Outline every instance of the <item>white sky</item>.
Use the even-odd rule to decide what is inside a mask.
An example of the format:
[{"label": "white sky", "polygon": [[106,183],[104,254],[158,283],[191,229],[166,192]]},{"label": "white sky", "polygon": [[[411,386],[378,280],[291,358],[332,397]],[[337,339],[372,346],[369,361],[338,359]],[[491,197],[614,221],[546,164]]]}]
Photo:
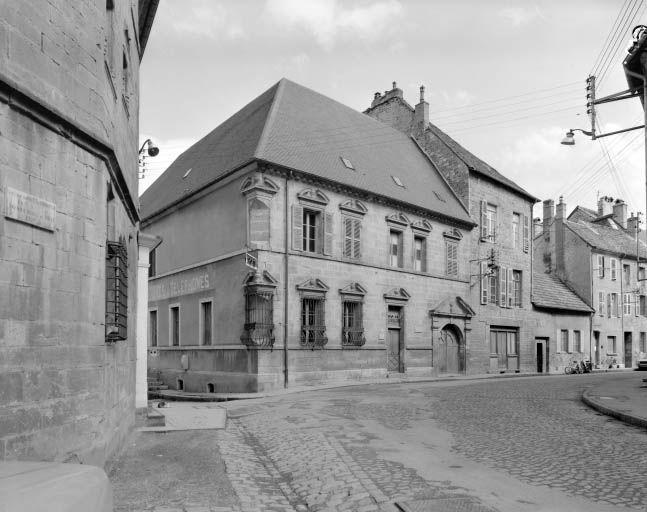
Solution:
[{"label": "white sky", "polygon": [[[585,80],[594,69],[599,77],[598,97],[628,89],[621,64],[631,41],[631,28],[646,21],[644,0],[242,0],[162,0],[159,7],[141,68],[140,140],[151,138],[161,147],[159,156],[147,159],[145,178],[140,181],[140,194],[186,149],[284,76],[362,112],[368,107],[376,91],[385,92],[395,80],[410,104],[418,103],[420,85],[425,85],[431,121],[479,157],[541,200],[563,195],[569,211],[578,204],[595,209],[598,194],[627,200],[630,211],[645,211],[645,171],[644,132],[640,130],[593,141],[577,132],[575,147],[558,144],[568,128],[591,129],[586,113]],[[598,105],[598,116],[603,133],[644,123],[638,99]],[[534,215],[542,216],[538,204]]]}]

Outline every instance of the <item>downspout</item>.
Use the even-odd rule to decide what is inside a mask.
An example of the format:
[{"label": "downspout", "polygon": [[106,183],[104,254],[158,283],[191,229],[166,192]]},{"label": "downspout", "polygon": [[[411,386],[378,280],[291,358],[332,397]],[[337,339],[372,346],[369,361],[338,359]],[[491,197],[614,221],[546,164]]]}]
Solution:
[{"label": "downspout", "polygon": [[285,254],[284,255],[284,343],[284,387],[288,388],[288,334],[289,330],[288,319],[288,279],[289,273],[288,275],[289,225],[289,215],[288,192],[289,177],[292,173],[290,172],[285,178],[284,203],[285,201],[284,212],[285,216],[284,245]]},{"label": "downspout", "polygon": [[[591,281],[591,301],[590,305],[594,311],[589,315],[590,324],[589,341],[589,359],[591,363],[591,368],[593,368],[594,363],[594,359],[592,349],[592,342],[593,324],[593,320],[595,313],[594,293],[593,288],[594,284],[593,269],[593,253],[591,250],[590,254],[589,265],[589,273]],[[597,345],[596,348],[597,351]]]}]

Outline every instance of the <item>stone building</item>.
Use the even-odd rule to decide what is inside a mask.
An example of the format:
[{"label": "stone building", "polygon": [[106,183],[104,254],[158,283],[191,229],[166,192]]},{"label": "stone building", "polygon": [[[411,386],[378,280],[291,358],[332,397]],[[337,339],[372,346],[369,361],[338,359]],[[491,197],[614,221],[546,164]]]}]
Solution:
[{"label": "stone building", "polygon": [[538,200],[486,163],[472,154],[429,121],[429,105],[424,98],[424,87],[420,87],[420,102],[413,108],[403,97],[402,91],[393,82],[393,88],[385,93],[376,93],[366,114],[412,136],[428,155],[438,170],[446,179],[479,226],[469,234],[469,256],[465,263],[469,265],[469,301],[475,312],[476,319],[472,324],[469,366],[475,372],[535,371],[538,360],[547,360],[546,354],[537,354],[533,331],[531,295],[533,268],[530,224],[533,206]]},{"label": "stone building", "polygon": [[1,3],[0,11],[0,252],[0,459],[72,461],[101,465],[118,450],[135,421],[135,323],[138,210],[137,160],[139,68],[157,6],[157,0],[51,3],[25,0]]},{"label": "stone building", "polygon": [[469,264],[471,233],[475,225],[467,210],[423,150],[410,137],[318,93],[283,79],[183,153],[142,196],[142,229],[160,235],[165,241],[152,254],[149,293],[150,370],[172,388],[196,392],[264,390],[298,383],[383,377],[391,372],[412,375],[453,374],[478,371],[472,353],[473,308],[471,287],[479,285]]},{"label": "stone building", "polygon": [[[578,206],[566,217],[566,204],[561,197],[555,209],[554,200],[545,200],[543,206],[544,210],[542,232],[535,237],[535,262],[537,270],[556,275],[562,280],[596,312],[592,315],[591,337],[591,354],[593,363],[599,367],[622,366],[629,368],[636,366],[637,358],[647,350],[646,285],[647,247],[643,241],[638,239],[638,219],[634,217],[627,218],[627,207],[623,200],[614,200],[606,196],[599,199],[597,212]],[[560,341],[562,352],[570,355],[571,340]]]}]

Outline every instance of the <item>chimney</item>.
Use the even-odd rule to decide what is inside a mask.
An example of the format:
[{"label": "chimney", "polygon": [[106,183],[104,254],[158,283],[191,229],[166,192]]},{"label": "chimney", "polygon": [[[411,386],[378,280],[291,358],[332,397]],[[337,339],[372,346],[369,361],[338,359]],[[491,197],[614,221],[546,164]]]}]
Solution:
[{"label": "chimney", "polygon": [[613,218],[623,229],[627,229],[627,204],[621,199],[617,199],[613,206]]},{"label": "chimney", "polygon": [[414,125],[414,130],[423,133],[427,126],[429,122],[429,103],[424,100],[425,87],[421,85],[420,90],[420,101],[415,107],[413,123]]},{"label": "chimney", "polygon": [[598,217],[602,217],[613,213],[613,198],[608,196],[602,196],[598,201]]},{"label": "chimney", "polygon": [[374,94],[374,98],[371,104],[371,108],[375,107],[381,101],[382,97],[381,98],[381,94],[379,91]]},{"label": "chimney", "polygon": [[545,238],[548,238],[550,234],[550,229],[554,219],[554,202],[551,198],[543,201],[543,231]]},{"label": "chimney", "polygon": [[565,278],[565,224],[564,222],[566,218],[566,204],[563,200],[563,196],[560,196],[559,201],[556,207],[555,224],[555,268],[557,275],[561,278]]},{"label": "chimney", "polygon": [[533,238],[542,233],[543,227],[542,223],[542,219],[538,217],[537,217],[533,219]]},{"label": "chimney", "polygon": [[627,221],[627,230],[634,234],[637,228],[639,233],[640,231],[640,222],[639,217],[636,213],[636,215],[632,212],[631,216]]}]

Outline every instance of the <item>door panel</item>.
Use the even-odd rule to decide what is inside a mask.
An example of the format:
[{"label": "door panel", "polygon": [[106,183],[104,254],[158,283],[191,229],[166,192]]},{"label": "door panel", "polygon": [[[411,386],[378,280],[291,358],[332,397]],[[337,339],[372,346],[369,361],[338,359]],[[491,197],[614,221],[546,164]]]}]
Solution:
[{"label": "door panel", "polygon": [[400,358],[400,329],[389,329],[388,332],[387,361],[387,371],[399,372],[401,371]]}]

